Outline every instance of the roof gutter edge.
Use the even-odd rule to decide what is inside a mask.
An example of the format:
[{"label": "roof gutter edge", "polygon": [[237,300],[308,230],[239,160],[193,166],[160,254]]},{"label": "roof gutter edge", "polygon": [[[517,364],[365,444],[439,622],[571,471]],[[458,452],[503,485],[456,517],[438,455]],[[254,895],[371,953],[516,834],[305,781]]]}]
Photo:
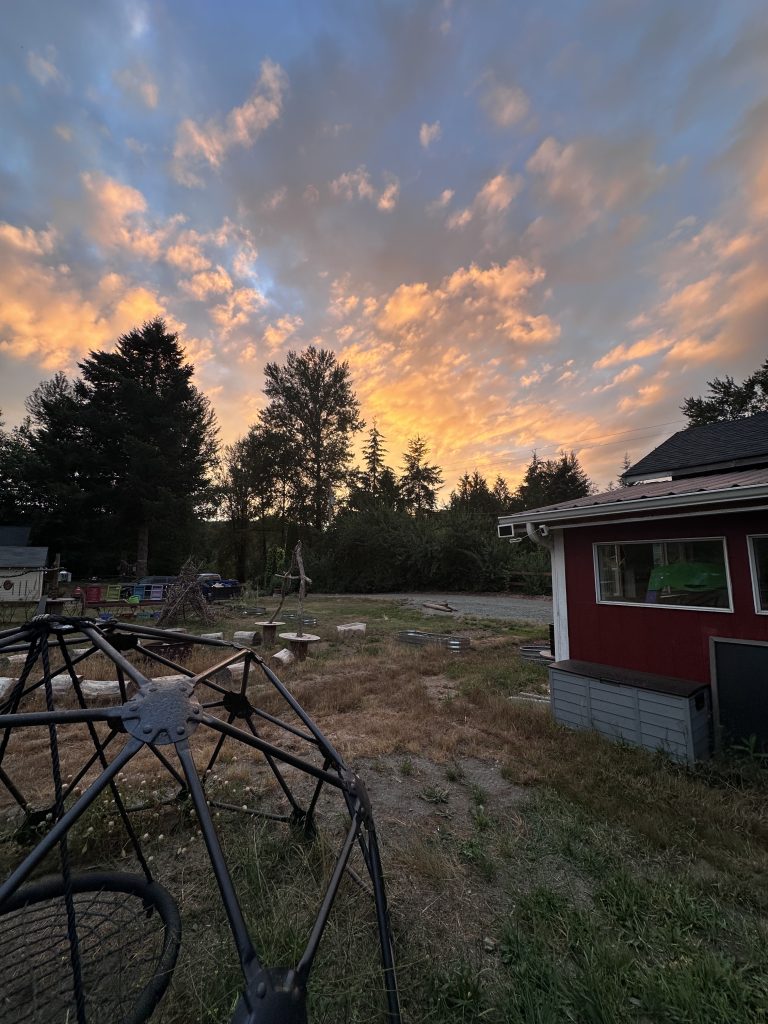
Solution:
[{"label": "roof gutter edge", "polygon": [[760,484],[747,487],[700,493],[692,492],[676,495],[669,495],[662,499],[638,499],[604,504],[581,506],[569,509],[558,509],[537,516],[537,509],[498,518],[499,525],[513,525],[531,522],[539,524],[607,515],[621,515],[641,511],[650,511],[681,507],[687,505],[710,505],[720,503],[730,503],[747,499],[768,498],[768,484]]}]

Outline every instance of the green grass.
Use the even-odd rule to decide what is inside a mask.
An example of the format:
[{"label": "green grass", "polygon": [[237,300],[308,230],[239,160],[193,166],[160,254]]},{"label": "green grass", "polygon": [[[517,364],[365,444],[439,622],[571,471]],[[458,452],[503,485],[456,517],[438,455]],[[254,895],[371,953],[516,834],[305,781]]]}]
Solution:
[{"label": "green grass", "polygon": [[678,857],[659,855],[623,831],[601,825],[553,795],[539,800],[531,818],[532,830],[527,845],[516,852],[533,868],[538,859],[560,853],[563,869],[558,878],[541,881],[515,901],[514,909],[501,919],[499,937],[503,965],[498,999],[508,1020],[555,1022],[566,1020],[627,1024],[650,1021],[668,1024],[727,1024],[765,1021],[768,1010],[768,936],[765,920],[757,909],[739,906],[720,882],[703,879],[695,866]]}]

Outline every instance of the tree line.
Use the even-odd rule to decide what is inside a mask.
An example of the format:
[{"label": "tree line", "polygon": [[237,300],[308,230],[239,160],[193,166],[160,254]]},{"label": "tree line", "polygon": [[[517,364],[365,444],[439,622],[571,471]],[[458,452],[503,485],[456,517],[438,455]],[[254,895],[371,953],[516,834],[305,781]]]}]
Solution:
[{"label": "tree line", "polygon": [[[241,438],[222,448],[213,407],[193,383],[194,369],[185,360],[180,339],[158,318],[122,336],[112,351],[94,351],[80,363],[74,380],[61,373],[40,384],[26,401],[27,416],[18,428],[0,431],[0,523],[29,523],[33,541],[62,554],[62,562],[80,577],[174,573],[190,554],[209,568],[267,586],[297,539],[305,541],[316,586],[339,590],[388,590],[401,588],[502,589],[517,581],[536,591],[545,585],[547,554],[526,545],[511,546],[495,537],[497,516],[587,495],[595,488],[572,451],[544,460],[534,453],[519,486],[513,490],[500,474],[491,483],[476,470],[464,472],[442,508],[437,499],[445,477],[431,458],[427,440],[416,434],[392,467],[386,438],[374,423],[366,429],[347,363],[315,345],[265,366],[265,408]],[[362,437],[362,465],[353,465],[356,438]],[[749,384],[759,401],[760,380]]]}]

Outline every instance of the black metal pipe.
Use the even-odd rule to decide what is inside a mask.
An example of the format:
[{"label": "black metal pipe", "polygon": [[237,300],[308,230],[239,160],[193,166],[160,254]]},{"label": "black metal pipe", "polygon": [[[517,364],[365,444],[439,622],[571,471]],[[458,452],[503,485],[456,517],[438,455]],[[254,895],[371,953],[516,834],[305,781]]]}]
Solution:
[{"label": "black metal pipe", "polygon": [[[316,778],[320,778],[339,789],[345,789],[344,784],[339,777],[316,767],[260,738],[255,737],[212,716],[206,715],[200,715],[200,721],[217,731],[221,731],[262,752],[270,754],[277,760],[283,761]],[[0,718],[0,725],[2,725],[2,718]]]},{"label": "black metal pipe", "polygon": [[265,674],[304,724],[316,738],[323,754],[343,768],[345,764],[343,759],[290,692],[286,688],[275,674],[262,659],[258,659]]},{"label": "black metal pipe", "polygon": [[390,924],[386,898],[383,882],[383,875],[375,829],[370,819],[367,826],[369,842],[368,846],[369,852],[368,867],[373,887],[384,981],[387,1004],[387,1024],[400,1024],[401,1019]]},{"label": "black metal pipe", "polygon": [[196,635],[173,630],[166,630],[158,627],[140,626],[122,621],[116,621],[109,624],[109,631],[118,631],[153,638],[169,639],[169,637],[186,641],[191,641],[209,646],[228,647],[234,647],[233,642],[220,640],[206,639]]},{"label": "black metal pipe", "polygon": [[144,745],[141,740],[131,739],[104,772],[56,823],[0,887],[0,906],[19,888],[34,869],[69,830],[107,786],[112,778],[121,770]]},{"label": "black metal pipe", "polygon": [[250,977],[252,972],[261,966],[250,938],[210,813],[207,805],[205,796],[189,746],[188,740],[184,739],[175,744],[187,782],[191,797],[228,918],[242,968],[246,979]]},{"label": "black metal pipe", "polygon": [[125,673],[140,689],[149,684],[149,679],[133,665],[100,634],[94,627],[83,626],[82,631],[98,649],[107,655],[114,663],[122,668]]},{"label": "black metal pipe", "polygon": [[122,712],[120,707],[111,708],[89,709],[85,708],[75,709],[64,709],[51,712],[40,712],[14,713],[0,715],[0,729],[32,726],[81,724],[88,722],[110,722],[122,719]]},{"label": "black metal pipe", "polygon": [[[303,814],[303,810],[298,803],[270,753],[264,752],[264,756],[268,765],[289,802],[297,814]],[[253,736],[258,739],[261,739],[249,716],[246,720],[246,722]]]},{"label": "black metal pipe", "polygon": [[359,800],[358,809],[353,818],[348,832],[338,857],[327,889],[304,952],[296,969],[296,973],[302,984],[305,985],[344,873],[350,855],[361,825]]}]

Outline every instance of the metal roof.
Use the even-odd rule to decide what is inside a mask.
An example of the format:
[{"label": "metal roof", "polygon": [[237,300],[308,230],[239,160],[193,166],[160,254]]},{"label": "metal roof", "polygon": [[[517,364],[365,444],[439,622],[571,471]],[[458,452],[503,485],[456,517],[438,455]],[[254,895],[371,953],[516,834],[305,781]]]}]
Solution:
[{"label": "metal roof", "polygon": [[724,472],[731,468],[752,465],[768,465],[768,411],[740,419],[690,427],[676,433],[629,468],[622,476],[626,481],[643,480],[655,476],[697,475],[711,471]]},{"label": "metal roof", "polygon": [[0,546],[0,573],[3,569],[12,568],[44,568],[47,561],[48,549],[44,547],[12,546]]},{"label": "metal roof", "polygon": [[570,519],[581,520],[590,517],[621,517],[638,512],[660,511],[676,507],[728,507],[740,503],[748,508],[750,502],[768,502],[768,468],[747,470],[674,480],[660,481],[626,487],[500,517],[499,525],[535,523],[563,522]]}]

